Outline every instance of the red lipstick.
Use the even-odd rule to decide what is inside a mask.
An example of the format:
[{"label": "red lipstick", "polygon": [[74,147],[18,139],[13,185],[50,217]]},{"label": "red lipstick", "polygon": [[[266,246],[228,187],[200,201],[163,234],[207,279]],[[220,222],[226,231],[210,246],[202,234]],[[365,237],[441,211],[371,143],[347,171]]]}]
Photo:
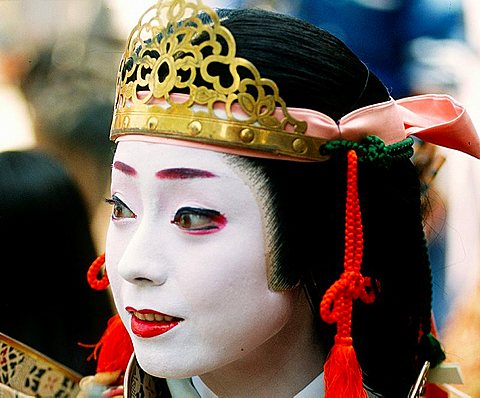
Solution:
[{"label": "red lipstick", "polygon": [[154,337],[165,333],[169,331],[179,324],[183,319],[160,313],[156,311],[146,309],[140,310],[136,310],[130,306],[125,309],[131,314],[131,328],[133,333],[139,337],[148,338]]}]

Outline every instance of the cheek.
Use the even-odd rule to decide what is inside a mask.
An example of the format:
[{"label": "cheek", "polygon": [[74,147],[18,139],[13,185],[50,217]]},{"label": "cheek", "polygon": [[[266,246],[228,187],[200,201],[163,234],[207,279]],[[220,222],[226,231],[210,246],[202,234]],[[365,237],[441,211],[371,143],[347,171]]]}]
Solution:
[{"label": "cheek", "polygon": [[118,296],[118,288],[121,284],[119,282],[121,278],[118,272],[118,264],[123,255],[128,243],[126,237],[122,236],[112,225],[112,221],[110,221],[110,225],[107,232],[105,249],[106,261],[106,269],[113,295],[116,299]]},{"label": "cheek", "polygon": [[[198,328],[206,336],[215,336],[221,340],[227,334],[233,341],[237,338],[244,339],[252,331],[254,340],[263,340],[276,332],[284,324],[290,313],[291,301],[288,295],[269,290],[267,278],[265,249],[261,227],[249,228],[242,230],[236,229],[235,237],[225,234],[224,238],[204,251],[198,252],[187,250],[182,255],[182,262],[185,266],[185,270],[178,280],[182,290],[182,294],[190,305]],[[221,332],[217,337],[217,332],[228,329],[228,333]],[[264,314],[269,314],[267,323]]]},{"label": "cheek", "polygon": [[193,319],[191,319],[193,333],[203,342],[201,346],[219,360],[227,363],[253,351],[260,347],[280,332],[291,319],[294,307],[291,292],[273,292],[268,289],[264,276],[255,279],[252,275],[244,275],[240,273],[236,278],[219,280],[215,279],[210,281],[210,290],[201,289],[196,295],[190,291],[187,299],[192,306]]},{"label": "cheek", "polygon": [[200,244],[193,239],[189,239],[189,243],[179,245],[176,249],[178,259],[183,271],[179,275],[179,284],[184,287],[185,294],[203,305],[207,304],[206,300],[194,299],[197,295],[205,298],[207,291],[213,299],[220,296],[227,298],[233,298],[246,289],[262,291],[267,288],[266,258],[262,224],[259,214],[255,209],[229,219],[226,227],[220,231],[207,238],[208,242]]}]

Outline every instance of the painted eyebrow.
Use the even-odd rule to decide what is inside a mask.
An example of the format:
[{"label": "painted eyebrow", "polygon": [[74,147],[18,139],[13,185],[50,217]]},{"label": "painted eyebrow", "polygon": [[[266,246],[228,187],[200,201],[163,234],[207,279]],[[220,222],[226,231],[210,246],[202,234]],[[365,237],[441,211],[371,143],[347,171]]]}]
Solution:
[{"label": "painted eyebrow", "polygon": [[113,164],[113,168],[114,168],[118,170],[127,175],[131,176],[135,176],[137,175],[137,171],[132,167],[120,161],[115,161]]},{"label": "painted eyebrow", "polygon": [[209,171],[199,169],[189,168],[170,168],[168,169],[164,169],[157,172],[155,176],[160,179],[183,179],[204,178],[211,178],[217,176]]}]

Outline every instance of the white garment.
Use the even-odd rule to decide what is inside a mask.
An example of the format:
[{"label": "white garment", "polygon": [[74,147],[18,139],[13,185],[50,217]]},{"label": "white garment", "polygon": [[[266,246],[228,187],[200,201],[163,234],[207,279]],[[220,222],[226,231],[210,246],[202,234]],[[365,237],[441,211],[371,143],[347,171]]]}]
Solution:
[{"label": "white garment", "polygon": [[[179,379],[181,380],[168,379],[167,382],[172,398],[218,398],[202,381],[197,375],[191,379]],[[292,398],[324,398],[324,384],[323,371],[310,383],[301,391]]]},{"label": "white garment", "polygon": [[36,145],[36,141],[33,126],[27,104],[19,89],[13,85],[2,83],[0,75],[0,102],[2,105],[0,108],[0,120],[2,120],[2,128],[0,132],[0,151],[23,149],[30,149]]}]

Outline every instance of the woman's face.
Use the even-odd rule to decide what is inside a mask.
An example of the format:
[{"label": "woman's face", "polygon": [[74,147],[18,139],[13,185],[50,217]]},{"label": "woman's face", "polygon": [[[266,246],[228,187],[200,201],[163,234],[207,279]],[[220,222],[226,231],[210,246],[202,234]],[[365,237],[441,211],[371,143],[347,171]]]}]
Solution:
[{"label": "woman's face", "polygon": [[282,329],[291,317],[295,294],[291,292],[274,292],[268,289],[266,269],[267,259],[261,210],[254,193],[238,170],[231,167],[220,153],[204,150],[163,144],[158,142],[120,141],[114,158],[111,189],[113,210],[106,245],[107,270],[117,309],[131,336],[138,361],[145,371],[155,376],[180,378],[208,372],[249,356],[255,355],[268,340]]}]

